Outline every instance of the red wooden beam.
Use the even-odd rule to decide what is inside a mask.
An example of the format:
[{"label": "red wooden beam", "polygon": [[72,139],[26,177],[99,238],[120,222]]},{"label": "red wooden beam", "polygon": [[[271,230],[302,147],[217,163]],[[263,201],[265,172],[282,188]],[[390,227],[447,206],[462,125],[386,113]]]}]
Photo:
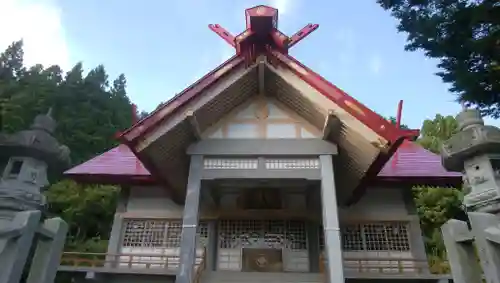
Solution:
[{"label": "red wooden beam", "polygon": [[217,24],[209,24],[208,27],[214,32],[218,35],[230,45],[233,47],[235,47],[235,37],[225,29],[219,25]]},{"label": "red wooden beam", "polygon": [[271,36],[278,49],[283,51],[286,52],[288,51],[289,47],[290,38],[280,31],[276,29],[273,29],[271,32]]},{"label": "red wooden beam", "polygon": [[[401,130],[402,109],[403,107],[403,100],[400,100],[398,104],[397,112],[396,117],[396,127]],[[393,158],[392,156],[392,161],[391,165],[393,168],[396,167],[398,160],[398,152],[397,150],[394,154]]]},{"label": "red wooden beam", "polygon": [[403,110],[403,100],[400,100],[398,104],[396,120],[396,124],[397,128],[401,128],[402,108]]},{"label": "red wooden beam", "polygon": [[139,121],[120,136],[121,141],[126,144],[132,149],[133,145],[137,140],[140,137],[153,130],[157,125],[163,121],[181,106],[190,101],[208,87],[214,83],[220,78],[231,72],[238,66],[245,61],[242,57],[235,55],[200,79],[177,95],[158,108],[145,118]]},{"label": "red wooden beam", "polygon": [[402,131],[407,139],[413,140],[419,136],[420,134],[420,130],[418,129],[401,129],[403,107],[403,100],[400,100],[398,104],[396,119],[396,126],[402,130]]},{"label": "red wooden beam", "polygon": [[318,24],[309,24],[307,25],[297,32],[291,37],[290,36],[290,41],[288,45],[289,48],[293,46],[309,35],[311,33],[316,30],[319,26]]},{"label": "red wooden beam", "polygon": [[285,66],[322,94],[331,100],[350,114],[355,118],[360,121],[380,136],[387,140],[392,144],[396,143],[399,140],[404,139],[404,133],[389,121],[388,121],[331,83],[292,57],[275,50],[271,50],[269,53]]}]

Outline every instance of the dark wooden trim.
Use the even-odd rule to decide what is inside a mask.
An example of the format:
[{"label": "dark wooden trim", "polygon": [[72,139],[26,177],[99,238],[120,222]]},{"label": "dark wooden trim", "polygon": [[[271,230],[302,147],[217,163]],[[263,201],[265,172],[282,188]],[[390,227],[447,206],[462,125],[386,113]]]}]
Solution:
[{"label": "dark wooden trim", "polygon": [[365,174],[362,178],[358,186],[354,190],[352,196],[346,201],[345,205],[349,206],[359,201],[365,193],[368,186],[372,185],[372,181],[376,178],[377,175],[385,165],[398,149],[405,139],[401,138],[389,146],[388,150],[384,151],[381,151],[369,167]]}]

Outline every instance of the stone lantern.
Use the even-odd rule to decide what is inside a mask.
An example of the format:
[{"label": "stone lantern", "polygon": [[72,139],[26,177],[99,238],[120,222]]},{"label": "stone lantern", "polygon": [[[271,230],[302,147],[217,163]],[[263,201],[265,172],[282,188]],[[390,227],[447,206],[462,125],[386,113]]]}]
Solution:
[{"label": "stone lantern", "polygon": [[496,127],[485,125],[479,111],[474,109],[465,109],[456,116],[458,124],[458,132],[442,145],[442,164],[448,171],[463,172],[463,190],[465,194],[463,203],[467,209],[467,215],[470,225],[463,221],[451,219],[444,224],[441,228],[454,283],[482,282],[483,278],[489,283],[500,283],[500,223],[499,219],[500,207],[500,129]]},{"label": "stone lantern", "polygon": [[36,246],[27,282],[52,282],[55,276],[64,242],[68,228],[66,223],[60,218],[44,219],[43,212],[46,201],[42,193],[44,188],[49,185],[49,179],[61,173],[70,165],[69,150],[66,146],[60,144],[53,136],[56,125],[50,111],[44,115],[38,115],[29,129],[9,135],[0,133],[0,283],[10,283],[19,282],[32,247]]},{"label": "stone lantern", "polygon": [[484,122],[478,110],[472,109],[465,109],[456,116],[458,124],[458,132],[442,145],[442,163],[448,171],[463,172],[464,188],[464,205],[470,210],[495,213],[500,211],[499,201],[500,199],[500,129],[493,126],[484,125]]}]

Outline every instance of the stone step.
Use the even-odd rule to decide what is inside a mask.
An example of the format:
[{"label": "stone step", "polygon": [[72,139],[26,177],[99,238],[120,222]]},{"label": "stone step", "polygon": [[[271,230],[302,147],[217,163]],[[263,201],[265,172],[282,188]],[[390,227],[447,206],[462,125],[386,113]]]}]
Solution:
[{"label": "stone step", "polygon": [[317,273],[293,273],[287,272],[279,273],[257,272],[248,272],[226,271],[221,271],[209,272],[205,271],[202,277],[201,283],[318,283],[323,282],[323,278],[321,274]]}]

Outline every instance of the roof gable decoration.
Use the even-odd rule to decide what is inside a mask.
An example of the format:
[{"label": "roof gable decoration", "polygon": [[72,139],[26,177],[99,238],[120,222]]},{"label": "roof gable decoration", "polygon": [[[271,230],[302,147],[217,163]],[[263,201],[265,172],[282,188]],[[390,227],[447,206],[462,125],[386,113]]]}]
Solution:
[{"label": "roof gable decoration", "polygon": [[321,131],[290,110],[273,99],[260,96],[258,98],[252,99],[238,107],[208,130],[203,135],[204,138],[212,139],[225,138],[251,138],[264,139],[269,138],[273,139],[278,138],[321,138]]},{"label": "roof gable decoration", "polygon": [[[343,185],[346,191],[357,190],[363,185],[362,179],[370,180],[376,175],[405,138],[404,132],[292,57],[287,54],[289,49],[319,26],[309,24],[290,38],[277,29],[277,9],[265,6],[258,6],[246,10],[247,30],[235,37],[218,25],[208,26],[236,49],[236,55],[208,74],[122,134],[120,138],[137,156],[154,176],[165,181],[166,185],[176,191],[180,201],[184,193],[188,162],[184,159],[185,145],[191,142],[191,137],[198,138],[198,133],[206,129],[221,118],[217,116],[228,112],[252,95],[265,92],[273,95],[310,122],[318,127],[322,126],[329,116],[332,110],[337,110],[334,114],[341,120],[340,135],[337,144],[344,148],[341,172],[345,178]],[[336,105],[338,109],[328,109],[329,105]],[[336,115],[341,109],[346,115]],[[321,98],[312,102],[312,96]],[[323,111],[311,111],[316,108]],[[219,88],[218,93],[213,90]],[[185,113],[195,114],[189,116]]]},{"label": "roof gable decoration", "polygon": [[216,33],[236,50],[236,55],[178,95],[125,132],[121,137],[124,142],[132,146],[148,132],[154,130],[178,108],[186,103],[219,78],[232,71],[234,67],[244,61],[248,67],[255,63],[260,55],[265,55],[268,62],[274,65],[279,63],[285,65],[318,91],[344,109],[356,119],[363,123],[392,145],[402,138],[402,133],[389,122],[329,82],[288,55],[288,50],[318,28],[318,24],[308,24],[290,38],[277,29],[278,11],[271,7],[261,5],[245,10],[247,29],[238,36],[234,36],[218,24],[209,25],[210,29]]},{"label": "roof gable decoration", "polygon": [[[88,174],[105,177],[121,175],[145,175],[150,176],[149,171],[157,178],[165,177],[172,187],[185,188],[182,164],[186,164],[182,147],[171,149],[176,151],[163,152],[166,141],[171,141],[174,146],[186,144],[194,133],[189,133],[189,124],[197,124],[202,131],[195,138],[215,138],[226,135],[238,137],[228,128],[247,119],[258,125],[251,136],[266,137],[268,128],[275,126],[272,122],[283,120],[279,130],[275,131],[280,139],[292,135],[304,138],[310,136],[325,138],[319,129],[332,112],[342,121],[343,141],[345,151],[354,152],[351,166],[347,172],[367,172],[368,161],[357,164],[356,159],[372,160],[374,154],[384,155],[385,162],[378,163],[377,168],[368,170],[376,176],[387,162],[391,154],[376,148],[370,141],[378,137],[382,140],[381,144],[392,146],[390,152],[394,152],[406,136],[415,134],[400,129],[288,55],[288,49],[316,29],[318,25],[308,25],[291,37],[287,37],[277,29],[277,10],[266,6],[258,6],[246,10],[247,30],[235,37],[216,24],[208,26],[236,49],[236,55],[158,108],[146,118],[138,122],[120,136],[121,141],[127,145],[109,151],[71,170],[72,176]],[[148,136],[155,136],[163,139],[155,145],[145,141]],[[408,159],[397,157],[396,168],[405,164]],[[177,125],[183,125],[172,132],[170,136],[164,134]],[[389,176],[397,172],[384,171],[383,175]],[[306,113],[313,113],[315,119],[307,117]],[[122,154],[132,158],[119,159]],[[411,162],[419,163],[417,155]],[[234,110],[226,105],[233,105],[239,110]],[[330,104],[338,105],[338,109],[333,109]],[[308,111],[319,107],[321,111]],[[161,175],[157,170],[163,165]],[[401,174],[394,177],[405,178]],[[265,62],[258,59],[265,57]],[[251,131],[244,131],[246,136]],[[249,101],[252,97],[258,100]],[[356,184],[354,179],[349,183]],[[238,108],[241,103],[246,105]]]}]

